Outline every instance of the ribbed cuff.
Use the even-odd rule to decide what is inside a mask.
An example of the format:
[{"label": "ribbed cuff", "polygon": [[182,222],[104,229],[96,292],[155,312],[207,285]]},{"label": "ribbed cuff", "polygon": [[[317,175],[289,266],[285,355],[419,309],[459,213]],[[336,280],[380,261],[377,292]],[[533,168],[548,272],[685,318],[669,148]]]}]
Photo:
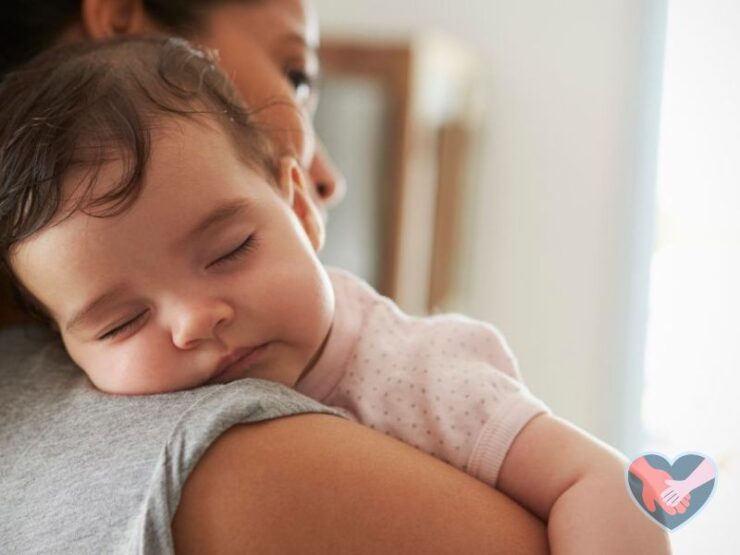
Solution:
[{"label": "ribbed cuff", "polygon": [[529,421],[539,414],[552,412],[545,404],[531,395],[523,396],[519,392],[502,404],[497,412],[484,425],[475,444],[467,465],[467,471],[474,477],[496,488],[499,472],[504,459],[514,439]]}]

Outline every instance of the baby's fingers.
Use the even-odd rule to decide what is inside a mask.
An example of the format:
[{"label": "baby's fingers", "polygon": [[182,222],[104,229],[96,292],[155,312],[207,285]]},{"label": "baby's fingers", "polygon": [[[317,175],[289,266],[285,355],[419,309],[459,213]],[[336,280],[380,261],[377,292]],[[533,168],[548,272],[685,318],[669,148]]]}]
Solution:
[{"label": "baby's fingers", "polygon": [[679,492],[672,488],[668,488],[661,493],[661,498],[667,505],[672,506],[676,506],[680,502],[681,496]]},{"label": "baby's fingers", "polygon": [[661,507],[667,514],[672,516],[676,514],[676,508],[672,505],[668,503],[661,497],[657,497],[656,501],[657,500]]},{"label": "baby's fingers", "polygon": [[672,516],[676,514],[676,507],[674,507],[661,500],[660,503],[661,508],[667,513],[667,514]]}]

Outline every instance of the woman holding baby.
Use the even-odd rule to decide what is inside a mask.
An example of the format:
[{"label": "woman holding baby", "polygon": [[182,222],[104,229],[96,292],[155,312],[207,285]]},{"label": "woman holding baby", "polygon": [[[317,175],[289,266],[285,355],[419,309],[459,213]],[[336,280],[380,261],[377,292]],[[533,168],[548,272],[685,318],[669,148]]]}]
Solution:
[{"label": "woman holding baby", "polygon": [[[543,524],[506,497],[429,456],[342,418],[290,389],[245,380],[221,395],[194,391],[144,398],[109,398],[89,387],[55,345],[8,330],[0,339],[3,350],[0,371],[0,498],[0,552],[164,552],[174,549],[180,553],[240,552],[443,552],[536,553],[548,551]],[[250,107],[259,107],[258,116],[285,150],[291,152],[309,174],[312,200],[323,213],[342,198],[344,184],[314,134],[311,121],[316,99],[318,25],[311,8],[301,0],[186,1],[182,0],[84,0],[80,2],[18,0],[5,7],[5,29],[0,35],[1,75],[51,45],[87,38],[101,39],[123,34],[177,34],[219,52],[221,63]]]}]

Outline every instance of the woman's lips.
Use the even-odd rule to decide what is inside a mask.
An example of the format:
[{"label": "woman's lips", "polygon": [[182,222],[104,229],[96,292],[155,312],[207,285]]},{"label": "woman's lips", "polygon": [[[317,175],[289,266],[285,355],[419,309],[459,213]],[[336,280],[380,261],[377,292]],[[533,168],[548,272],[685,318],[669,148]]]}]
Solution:
[{"label": "woman's lips", "polygon": [[205,384],[220,383],[225,383],[241,376],[241,371],[246,367],[259,361],[269,343],[265,343],[255,347],[239,349],[221,360],[215,373]]}]

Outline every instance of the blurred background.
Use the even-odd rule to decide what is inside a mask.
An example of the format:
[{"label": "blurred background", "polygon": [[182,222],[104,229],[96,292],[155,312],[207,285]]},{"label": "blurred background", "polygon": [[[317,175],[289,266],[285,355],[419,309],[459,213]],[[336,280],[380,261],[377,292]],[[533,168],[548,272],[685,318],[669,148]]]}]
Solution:
[{"label": "blurred background", "polygon": [[456,310],[492,323],[504,333],[517,356],[525,381],[555,412],[634,458],[646,451],[659,451],[671,459],[685,452],[704,452],[720,465],[714,497],[697,517],[672,535],[676,554],[740,553],[740,541],[732,531],[735,497],[740,495],[740,403],[740,345],[738,329],[740,266],[740,4],[735,0],[516,0],[416,0],[316,0],[323,32],[322,100],[317,118],[318,131],[350,184],[345,202],[331,213],[324,262],[355,271],[414,315]]}]

